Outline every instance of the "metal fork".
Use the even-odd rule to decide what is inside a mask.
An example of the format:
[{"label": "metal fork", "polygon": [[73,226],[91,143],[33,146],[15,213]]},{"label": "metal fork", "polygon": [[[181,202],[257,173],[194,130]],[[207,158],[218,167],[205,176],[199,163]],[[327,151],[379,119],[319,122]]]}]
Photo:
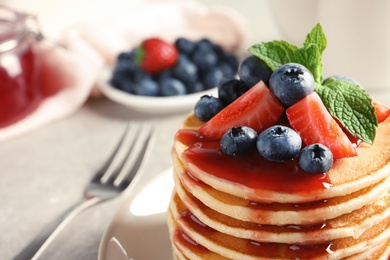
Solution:
[{"label": "metal fork", "polygon": [[126,130],[112,154],[103,167],[94,176],[84,190],[84,195],[81,201],[72,206],[59,217],[49,226],[36,237],[13,259],[18,260],[37,259],[47,247],[69,222],[82,211],[98,203],[117,197],[125,191],[132,187],[132,181],[142,169],[143,163],[150,152],[150,149],[153,142],[153,128],[150,126],[141,126],[141,124],[132,122],[127,125]]}]

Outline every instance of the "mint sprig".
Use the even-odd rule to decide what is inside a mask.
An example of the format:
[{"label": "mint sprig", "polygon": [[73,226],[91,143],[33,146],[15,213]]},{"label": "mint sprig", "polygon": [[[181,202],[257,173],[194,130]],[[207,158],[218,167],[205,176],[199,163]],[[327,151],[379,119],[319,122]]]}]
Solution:
[{"label": "mint sprig", "polygon": [[341,122],[345,129],[349,131],[352,135],[357,137],[367,143],[372,144],[375,137],[376,129],[377,124],[378,124],[371,98],[367,95],[365,91],[355,84],[345,80],[339,80],[334,78],[330,78],[325,81],[323,85],[317,85],[316,92],[319,94],[325,105],[329,110],[332,116],[336,118]]},{"label": "mint sprig", "polygon": [[308,68],[312,73],[316,83],[320,83],[322,80],[322,53],[326,46],[326,39],[320,24],[317,24],[307,36],[302,48],[299,48],[292,44],[282,40],[263,43],[254,45],[249,48],[249,52],[261,59],[273,70],[276,69],[284,64],[293,62],[301,64]]},{"label": "mint sprig", "polygon": [[376,128],[378,124],[371,98],[369,97],[367,93],[358,86],[353,83],[343,80],[338,80],[334,78],[330,78],[323,82],[323,73],[322,54],[325,49],[327,44],[327,40],[320,24],[317,24],[306,37],[302,47],[300,48],[292,44],[285,41],[275,41],[262,43],[254,45],[249,48],[249,52],[263,60],[273,71],[284,64],[289,63],[297,63],[301,64],[310,70],[313,75],[315,82],[315,90],[319,95],[330,113],[334,117],[340,122],[342,126],[354,136],[359,138],[366,143],[372,144],[374,140]]}]

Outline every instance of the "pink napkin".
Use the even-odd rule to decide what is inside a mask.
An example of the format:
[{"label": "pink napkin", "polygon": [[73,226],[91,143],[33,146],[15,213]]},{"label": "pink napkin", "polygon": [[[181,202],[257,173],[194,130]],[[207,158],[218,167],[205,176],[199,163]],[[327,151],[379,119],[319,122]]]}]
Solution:
[{"label": "pink napkin", "polygon": [[212,8],[192,0],[150,0],[142,2],[136,9],[129,10],[125,16],[118,17],[113,14],[110,19],[105,19],[99,22],[81,22],[64,30],[58,40],[67,48],[54,48],[43,45],[39,48],[44,64],[56,80],[52,81],[48,80],[44,82],[46,88],[60,91],[45,99],[37,109],[25,118],[9,126],[0,129],[0,142],[26,133],[69,115],[78,110],[90,96],[100,96],[100,92],[96,86],[100,74],[104,67],[114,62],[119,52],[128,50],[137,45],[145,38],[152,36],[157,36],[172,42],[180,36],[195,40],[203,37],[207,37],[231,51],[242,53],[248,45],[248,33],[245,19],[233,10],[222,6]]}]

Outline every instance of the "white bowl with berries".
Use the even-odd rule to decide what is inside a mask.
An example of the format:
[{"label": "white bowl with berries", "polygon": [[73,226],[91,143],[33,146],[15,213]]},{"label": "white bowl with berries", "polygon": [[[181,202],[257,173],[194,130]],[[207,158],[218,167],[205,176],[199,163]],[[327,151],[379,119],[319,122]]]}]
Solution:
[{"label": "white bowl with berries", "polygon": [[205,38],[197,40],[190,40],[182,37],[177,39],[174,43],[169,43],[159,38],[149,38],[145,40],[137,47],[119,54],[115,64],[103,71],[99,84],[100,89],[105,96],[114,101],[142,113],[151,114],[163,114],[186,113],[193,109],[194,104],[204,95],[217,95],[217,84],[226,77],[235,77],[238,66],[238,59],[236,55],[223,49],[221,45],[212,42]]}]

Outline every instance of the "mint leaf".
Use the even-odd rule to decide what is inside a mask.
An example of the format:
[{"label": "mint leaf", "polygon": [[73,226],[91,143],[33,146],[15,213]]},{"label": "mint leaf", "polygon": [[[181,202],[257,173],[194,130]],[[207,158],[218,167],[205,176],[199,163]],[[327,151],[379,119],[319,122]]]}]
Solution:
[{"label": "mint leaf", "polygon": [[322,54],[327,44],[327,40],[325,35],[320,24],[318,23],[306,37],[306,38],[303,44],[304,48],[308,48],[312,45],[316,45],[318,48],[321,54]]},{"label": "mint leaf", "polygon": [[297,60],[296,55],[298,47],[285,41],[272,41],[251,46],[248,51],[265,62],[271,69],[273,71],[284,64]]},{"label": "mint leaf", "polygon": [[357,85],[348,81],[342,80],[338,80],[334,78],[330,78],[325,81],[324,85],[316,84],[316,91],[320,96],[323,102],[333,117],[337,118],[344,128],[354,136],[369,144],[372,144],[375,138],[376,128],[378,124],[371,98],[367,94],[366,92]]},{"label": "mint leaf", "polygon": [[299,63],[303,65],[310,70],[314,78],[314,82],[321,83],[323,78],[322,73],[323,68],[322,63],[321,54],[319,48],[315,45],[310,45],[309,47],[305,48],[298,49],[297,53],[298,59],[296,59],[300,61],[295,61],[293,62]]},{"label": "mint leaf", "polygon": [[322,73],[322,58],[321,56],[326,46],[327,41],[320,24],[317,24],[307,36],[302,48],[299,48],[292,44],[285,41],[273,41],[254,45],[249,48],[249,52],[263,60],[273,71],[284,64],[289,63],[298,63],[303,65],[309,69],[313,75],[315,82],[321,83],[323,78]]}]

